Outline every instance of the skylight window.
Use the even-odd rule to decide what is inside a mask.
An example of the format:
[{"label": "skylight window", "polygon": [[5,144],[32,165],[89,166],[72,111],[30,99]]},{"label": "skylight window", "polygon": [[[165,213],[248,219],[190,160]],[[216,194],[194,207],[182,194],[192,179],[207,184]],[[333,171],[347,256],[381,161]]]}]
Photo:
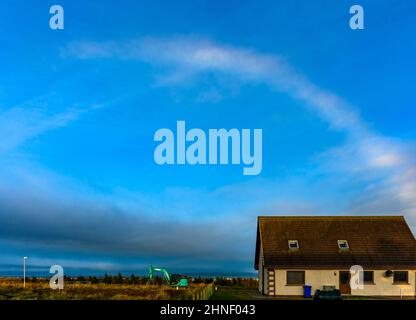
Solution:
[{"label": "skylight window", "polygon": [[349,246],[347,240],[338,240],[337,243],[338,241],[338,245],[339,249],[344,250],[348,250],[349,248]]},{"label": "skylight window", "polygon": [[298,240],[289,240],[288,243],[289,249],[299,249],[299,245]]}]

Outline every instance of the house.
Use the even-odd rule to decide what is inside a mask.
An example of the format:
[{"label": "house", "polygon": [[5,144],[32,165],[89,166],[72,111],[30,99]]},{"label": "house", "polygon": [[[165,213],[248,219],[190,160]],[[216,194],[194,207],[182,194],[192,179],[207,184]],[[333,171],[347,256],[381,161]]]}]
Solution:
[{"label": "house", "polygon": [[[258,217],[255,262],[255,267],[259,274],[259,291],[266,295],[289,296],[303,295],[303,285],[312,285],[312,293],[326,286],[331,286],[340,290],[341,294],[364,296],[416,296],[416,241],[404,218],[400,216],[298,216],[284,217],[275,216],[265,217]],[[350,287],[351,272],[350,268],[357,265],[361,266],[363,270],[360,274],[365,282],[363,288]]]}]

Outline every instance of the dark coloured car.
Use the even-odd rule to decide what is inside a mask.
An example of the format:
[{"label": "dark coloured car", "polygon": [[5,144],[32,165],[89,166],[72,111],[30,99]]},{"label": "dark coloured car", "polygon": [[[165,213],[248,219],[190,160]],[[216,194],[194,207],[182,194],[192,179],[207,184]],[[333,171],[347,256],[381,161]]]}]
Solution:
[{"label": "dark coloured car", "polygon": [[342,298],[339,290],[337,289],[333,289],[335,290],[316,290],[314,297],[314,300],[342,300]]}]

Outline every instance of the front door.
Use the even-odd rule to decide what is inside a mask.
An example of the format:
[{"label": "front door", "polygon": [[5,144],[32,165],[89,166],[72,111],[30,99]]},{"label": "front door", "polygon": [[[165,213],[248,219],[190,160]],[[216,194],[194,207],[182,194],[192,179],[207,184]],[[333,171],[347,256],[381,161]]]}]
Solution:
[{"label": "front door", "polygon": [[351,294],[350,281],[350,272],[348,271],[340,271],[339,274],[339,289],[341,294]]}]

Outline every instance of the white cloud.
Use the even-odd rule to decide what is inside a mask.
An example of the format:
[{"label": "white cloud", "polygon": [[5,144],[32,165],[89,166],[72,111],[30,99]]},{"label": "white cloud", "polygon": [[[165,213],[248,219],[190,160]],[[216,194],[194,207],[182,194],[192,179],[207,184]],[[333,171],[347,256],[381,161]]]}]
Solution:
[{"label": "white cloud", "polygon": [[85,113],[99,109],[118,102],[122,97],[111,100],[104,103],[89,104],[88,106],[65,107],[57,111],[58,107],[62,102],[55,103],[55,94],[49,94],[40,96],[26,101],[10,108],[0,108],[0,155],[3,155],[48,132],[66,127],[73,122],[78,120]]},{"label": "white cloud", "polygon": [[6,111],[0,112],[0,154],[11,150],[21,145],[27,141],[36,137],[48,131],[63,127],[67,125],[78,118],[82,111],[78,109],[70,109],[66,111],[49,115],[41,108],[25,107],[14,107]]}]

